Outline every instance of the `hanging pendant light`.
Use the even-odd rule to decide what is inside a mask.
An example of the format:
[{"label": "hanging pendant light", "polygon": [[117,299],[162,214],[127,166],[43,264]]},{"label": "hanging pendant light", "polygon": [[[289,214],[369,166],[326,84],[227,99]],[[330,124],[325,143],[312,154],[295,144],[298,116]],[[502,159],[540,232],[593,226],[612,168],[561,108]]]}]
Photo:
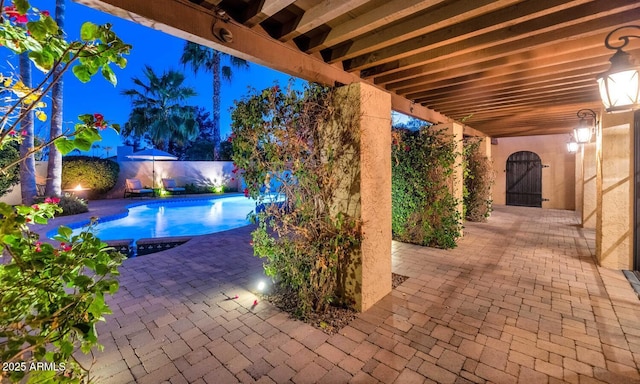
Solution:
[{"label": "hanging pendant light", "polygon": [[570,139],[567,143],[567,151],[571,154],[577,153],[577,152],[579,148],[579,144],[575,141],[573,137],[570,137]]},{"label": "hanging pendant light", "polygon": [[578,110],[577,115],[580,119],[578,127],[574,129],[574,137],[577,144],[585,144],[590,142],[595,130],[597,123],[596,119],[597,115],[593,110],[589,109],[583,109],[579,111]]},{"label": "hanging pendant light", "polygon": [[640,95],[640,67],[635,62],[632,56],[621,49],[628,45],[631,37],[640,37],[639,35],[627,35],[619,37],[618,40],[622,42],[619,47],[613,46],[609,40],[617,31],[628,28],[640,29],[640,26],[629,25],[614,29],[605,37],[605,46],[609,49],[616,50],[615,54],[610,58],[611,66],[608,70],[597,77],[600,91],[600,95],[607,112],[617,112],[630,111],[640,107],[639,101]]}]

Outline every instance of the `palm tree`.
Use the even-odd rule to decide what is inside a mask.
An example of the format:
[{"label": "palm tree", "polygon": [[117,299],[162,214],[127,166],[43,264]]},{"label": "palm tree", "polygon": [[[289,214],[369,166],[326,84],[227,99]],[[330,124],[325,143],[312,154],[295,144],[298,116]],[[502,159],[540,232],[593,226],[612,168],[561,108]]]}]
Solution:
[{"label": "palm tree", "polygon": [[[212,85],[213,94],[212,99],[214,125],[212,134],[214,145],[214,158],[218,159],[219,145],[221,140],[220,129],[221,99],[221,79],[223,78],[230,81],[232,77],[232,67],[241,68],[248,68],[248,61],[238,58],[192,42],[186,42],[180,61],[185,67],[188,63],[196,74],[200,69],[213,74]],[[231,65],[221,65],[221,59],[226,56]]]},{"label": "palm tree", "polygon": [[[62,192],[61,184],[62,174],[62,155],[55,145],[51,144],[49,150],[46,185],[45,188],[45,194],[49,196],[60,196]],[[58,82],[53,85],[52,92],[50,138],[59,137],[62,133],[63,95],[63,79],[60,75]],[[65,0],[56,0],[55,19],[61,32],[64,28],[65,6]],[[62,69],[62,66],[57,66],[54,70],[55,78]]]},{"label": "palm tree", "polygon": [[199,128],[194,116],[195,108],[184,104],[187,99],[196,95],[195,89],[183,85],[185,78],[182,73],[172,70],[166,71],[160,77],[147,65],[143,71],[147,79],[146,83],[138,78],[131,79],[138,88],[123,90],[123,94],[131,97],[133,108],[123,129],[123,134],[127,136],[141,136],[147,133],[155,146],[168,151],[170,140],[182,144],[198,136]]},{"label": "palm tree", "polygon": [[[20,174],[21,196],[22,204],[27,205],[32,204],[37,193],[35,173],[35,160],[33,152],[34,146],[34,128],[33,111],[27,111],[23,110],[20,115],[25,114],[20,123],[21,131],[24,139],[20,145],[20,156],[23,160],[20,164]],[[27,52],[19,54],[19,69],[21,80],[25,86],[31,88],[31,64]]]}]

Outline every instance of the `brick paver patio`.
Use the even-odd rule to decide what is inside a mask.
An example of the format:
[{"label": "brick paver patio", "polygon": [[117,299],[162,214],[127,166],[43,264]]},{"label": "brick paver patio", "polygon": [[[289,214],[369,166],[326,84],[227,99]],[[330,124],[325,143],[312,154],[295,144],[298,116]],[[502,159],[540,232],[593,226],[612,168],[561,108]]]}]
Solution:
[{"label": "brick paver patio", "polygon": [[251,255],[249,227],[195,238],[185,245],[160,253],[127,260],[121,269],[121,290],[110,301],[114,314],[98,328],[106,349],[97,355],[92,373],[107,383],[338,383],[564,383],[640,383],[640,302],[621,272],[598,268],[593,260],[593,231],[581,230],[572,212],[498,206],[488,224],[466,223],[464,237],[455,250],[440,250],[399,243],[393,243],[393,271],[410,277],[399,287],[332,337],[285,314],[264,301],[254,305],[255,296],[251,292],[262,275],[261,261]]}]

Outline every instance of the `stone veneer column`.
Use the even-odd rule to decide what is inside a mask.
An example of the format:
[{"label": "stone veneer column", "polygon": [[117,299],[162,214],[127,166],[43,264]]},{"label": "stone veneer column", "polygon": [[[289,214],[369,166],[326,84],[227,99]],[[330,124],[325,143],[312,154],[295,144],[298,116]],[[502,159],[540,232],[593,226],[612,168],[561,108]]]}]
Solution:
[{"label": "stone veneer column", "polygon": [[602,114],[601,132],[598,136],[597,165],[597,182],[596,255],[599,264],[604,267],[615,269],[632,269],[633,239],[633,146],[633,113]]},{"label": "stone veneer column", "polygon": [[[582,189],[581,220],[583,228],[595,229],[596,227],[597,194],[596,179],[597,178],[596,171],[596,143],[594,142],[583,145],[582,156]],[[575,204],[579,204],[577,200]]]},{"label": "stone veneer column", "polygon": [[[463,221],[464,221],[463,211],[463,196],[464,180],[462,164],[463,160],[463,126],[457,123],[447,123],[433,126],[433,129],[443,129],[446,134],[454,141],[455,145],[454,150],[458,155],[456,158],[454,165],[454,169],[449,186],[453,195],[458,201],[457,209]],[[490,138],[484,138],[489,141],[489,147],[488,151],[490,152]],[[463,231],[461,226],[460,231],[461,236]]]},{"label": "stone veneer column", "polygon": [[343,163],[337,167],[339,173],[335,176],[343,180],[335,192],[334,209],[349,213],[361,219],[363,236],[360,251],[351,261],[344,285],[345,293],[352,299],[357,310],[365,311],[386,295],[391,292],[391,177],[391,98],[390,94],[365,83],[354,83],[337,89],[336,107],[345,111],[343,119],[352,120],[343,124],[334,123],[325,134],[326,146],[331,146],[331,135],[340,134],[336,127],[359,128],[359,143],[353,148],[343,148],[339,150],[353,153],[353,156],[341,156]]}]

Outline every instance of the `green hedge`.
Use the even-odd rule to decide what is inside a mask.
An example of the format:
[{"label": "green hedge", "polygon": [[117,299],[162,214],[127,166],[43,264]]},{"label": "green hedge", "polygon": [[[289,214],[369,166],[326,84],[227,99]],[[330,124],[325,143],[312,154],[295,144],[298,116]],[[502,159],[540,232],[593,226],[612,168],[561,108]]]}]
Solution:
[{"label": "green hedge", "polygon": [[468,138],[464,143],[464,210],[466,220],[474,222],[483,222],[487,220],[492,210],[492,201],[491,190],[494,180],[494,175],[491,162],[480,150],[481,139]]},{"label": "green hedge", "polygon": [[457,209],[459,201],[450,192],[450,181],[453,175],[456,154],[454,141],[447,137],[440,131],[425,127],[418,131],[412,131],[405,129],[394,129],[392,147],[392,226],[393,238],[400,241],[440,248],[452,248],[456,246],[456,240],[461,234],[461,216]]},{"label": "green hedge", "polygon": [[[18,165],[15,165],[4,173],[0,174],[0,196],[1,196],[11,191],[13,186],[19,183],[19,169]],[[8,165],[20,159],[18,150],[12,144],[6,144],[0,150],[0,169],[2,169]]]},{"label": "green hedge", "polygon": [[62,177],[62,189],[71,189],[75,187],[79,184],[84,188],[91,189],[89,196],[96,197],[104,194],[110,190],[115,186],[118,179],[119,169],[118,163],[111,160],[84,156],[69,156],[63,158]]}]

